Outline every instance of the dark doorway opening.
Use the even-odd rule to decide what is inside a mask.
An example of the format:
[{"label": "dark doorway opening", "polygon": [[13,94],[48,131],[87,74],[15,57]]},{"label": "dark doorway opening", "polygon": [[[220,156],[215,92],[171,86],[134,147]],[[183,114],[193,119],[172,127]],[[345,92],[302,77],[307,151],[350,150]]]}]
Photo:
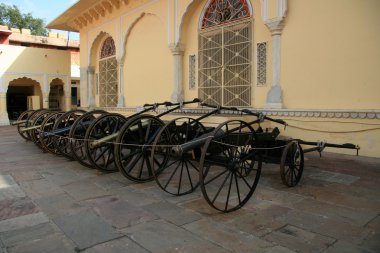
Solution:
[{"label": "dark doorway opening", "polygon": [[34,91],[33,86],[10,86],[8,87],[7,96],[7,109],[8,115],[10,120],[14,120],[18,118],[19,115],[23,112],[27,110],[27,96],[32,96],[34,95]]}]

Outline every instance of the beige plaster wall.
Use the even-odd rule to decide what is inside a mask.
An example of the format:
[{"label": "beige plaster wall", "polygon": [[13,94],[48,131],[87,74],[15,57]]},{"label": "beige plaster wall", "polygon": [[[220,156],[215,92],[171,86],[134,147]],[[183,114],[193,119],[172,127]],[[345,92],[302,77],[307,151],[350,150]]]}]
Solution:
[{"label": "beige plaster wall", "polygon": [[380,109],[380,76],[378,72],[380,64],[380,35],[379,31],[380,23],[380,1],[376,0],[321,0],[317,1],[311,0],[291,0],[289,4],[289,8],[282,36],[282,85],[284,97],[284,107],[289,108],[338,109]]}]

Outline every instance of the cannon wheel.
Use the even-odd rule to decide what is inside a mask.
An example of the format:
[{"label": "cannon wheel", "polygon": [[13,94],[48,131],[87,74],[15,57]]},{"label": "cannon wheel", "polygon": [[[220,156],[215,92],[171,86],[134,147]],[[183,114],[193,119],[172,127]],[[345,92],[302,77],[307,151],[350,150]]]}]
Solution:
[{"label": "cannon wheel", "polygon": [[126,178],[136,182],[144,182],[153,180],[153,175],[150,160],[150,156],[153,142],[160,130],[165,124],[162,120],[152,115],[139,115],[129,119],[122,128],[116,142],[117,143],[115,147],[116,163],[119,169]]},{"label": "cannon wheel", "polygon": [[257,139],[255,131],[250,125],[243,121],[237,120],[231,120],[220,124],[212,133],[212,137],[208,138],[202,149],[202,156],[200,162],[200,183],[202,192],[204,197],[210,206],[222,212],[230,212],[239,209],[247,202],[254,192],[259,180],[261,172],[261,157],[258,152],[250,148]]},{"label": "cannon wheel", "polygon": [[34,129],[29,131],[29,135],[30,135],[32,140],[36,145],[38,147],[42,149],[43,149],[43,145],[41,142],[41,130],[42,124],[46,118],[47,118],[54,112],[50,111],[47,110],[40,113],[34,117],[34,118],[30,126],[36,126],[40,125],[41,127],[38,129]]},{"label": "cannon wheel", "polygon": [[41,125],[41,132],[43,132],[40,137],[41,138],[40,142],[42,147],[45,151],[53,154],[60,155],[55,145],[57,141],[57,137],[55,136],[44,136],[44,133],[47,133],[52,131],[54,127],[54,125],[56,121],[64,112],[54,112],[44,119],[44,120]]},{"label": "cannon wheel", "polygon": [[[25,123],[19,124],[17,125],[17,129],[21,137],[25,139],[26,140],[31,140],[31,139],[27,134],[26,132],[21,132],[21,130],[25,128],[27,124],[26,121]],[[17,120],[17,121],[28,120],[28,119],[35,110],[29,110],[27,111],[23,111],[25,112],[21,113]]]},{"label": "cannon wheel", "polygon": [[182,117],[173,120],[166,124],[160,131],[153,144],[150,161],[154,177],[159,187],[170,194],[179,196],[193,192],[199,185],[199,160],[201,151],[199,147],[189,151],[181,155],[175,155],[171,153],[171,146],[179,145],[190,142],[205,133],[206,130],[202,123],[194,119],[187,117]]},{"label": "cannon wheel", "polygon": [[92,149],[90,145],[93,140],[98,140],[105,137],[115,133],[118,133],[127,120],[124,116],[114,113],[110,113],[101,116],[94,121],[87,130],[85,137],[86,141],[85,143],[85,147],[87,158],[90,162],[93,167],[101,171],[106,172],[114,172],[118,170],[115,161],[114,145],[113,140],[108,141]]},{"label": "cannon wheel", "polygon": [[[78,118],[82,115],[86,113],[86,111],[82,110],[73,110],[67,112],[63,114],[58,118],[57,118],[52,131],[58,130],[64,128],[70,128]],[[69,130],[63,134],[59,134],[56,139],[56,148],[60,154],[64,156],[69,159],[73,159],[71,152],[70,145],[70,141],[68,137],[69,135]]]},{"label": "cannon wheel", "polygon": [[297,185],[300,180],[302,176],[304,165],[304,154],[301,146],[297,141],[293,140],[294,141],[290,141],[284,149],[282,153],[280,165],[280,172],[282,181],[285,185],[289,187],[293,187]]},{"label": "cannon wheel", "polygon": [[81,164],[87,167],[92,168],[92,164],[88,161],[85,149],[85,138],[86,132],[92,122],[99,117],[107,113],[106,111],[100,110],[94,110],[84,114],[76,120],[72,126],[69,134],[70,142],[70,147],[73,157]]},{"label": "cannon wheel", "polygon": [[[32,126],[32,123],[35,118],[41,113],[42,113],[47,110],[45,109],[37,109],[39,110],[35,110],[30,113],[26,120],[27,120],[27,121],[24,126],[26,128]],[[30,131],[26,131],[28,132],[25,132],[26,137],[27,135],[27,140],[32,141],[32,136],[30,135]]]}]

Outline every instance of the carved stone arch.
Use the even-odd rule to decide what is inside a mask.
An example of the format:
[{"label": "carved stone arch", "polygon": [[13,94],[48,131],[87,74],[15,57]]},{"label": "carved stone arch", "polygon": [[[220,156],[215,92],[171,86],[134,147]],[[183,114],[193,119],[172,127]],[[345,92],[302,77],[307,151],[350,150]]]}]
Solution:
[{"label": "carved stone arch", "polygon": [[[204,5],[203,9],[199,18],[198,27],[200,30],[203,26],[203,21],[206,15],[207,15],[207,11],[211,8],[211,5],[216,3],[218,1],[224,1],[222,0],[208,0],[206,4]],[[252,17],[253,15],[253,9],[250,0],[236,0],[234,1],[242,3],[247,10],[247,16]],[[239,19],[238,17],[237,19]]]},{"label": "carved stone arch", "polygon": [[99,58],[99,57],[101,46],[105,39],[109,37],[113,37],[110,34],[104,31],[100,31],[96,37],[93,41],[90,48],[89,54],[89,58],[88,65],[90,66],[94,66]]},{"label": "carved stone arch", "polygon": [[[191,13],[201,4],[202,4],[203,0],[192,0],[190,4],[187,7],[181,18],[181,22],[180,22],[178,34],[179,34],[177,43],[181,43],[183,36],[183,29],[184,25],[188,22],[188,18]],[[206,4],[203,7],[201,14],[198,18],[199,19],[198,24],[198,28],[200,28],[202,24],[202,20],[207,9],[210,4],[213,0],[208,0]],[[254,11],[253,13],[253,9],[252,4],[250,0],[246,0],[247,5],[249,9],[250,15],[252,18]]]},{"label": "carved stone arch", "polygon": [[121,63],[125,64],[126,52],[126,48],[129,36],[136,25],[136,24],[140,22],[142,18],[146,17],[144,16],[149,16],[149,15],[157,17],[161,22],[163,24],[162,19],[161,21],[160,17],[153,13],[150,13],[142,12],[131,24],[128,28],[126,33],[124,36],[123,45],[122,43],[121,49],[122,51],[120,55],[121,55]]},{"label": "carved stone arch", "polygon": [[[14,105],[22,106],[24,111],[28,108],[26,107],[27,103],[27,96],[39,96],[39,101],[37,100],[37,104],[39,103],[39,107],[42,108],[43,106],[43,93],[42,84],[33,78],[26,76],[19,76],[17,77],[12,77],[10,78],[6,88],[6,98],[9,105],[13,104]],[[12,94],[17,94],[17,100],[13,102],[8,101],[14,99]],[[10,107],[6,110],[13,111]]]},{"label": "carved stone arch", "polygon": [[63,110],[65,109],[64,106],[65,101],[64,100],[65,91],[64,90],[64,86],[65,82],[60,78],[58,77],[54,77],[49,83],[50,88],[49,95],[49,108],[54,109],[59,109]]}]

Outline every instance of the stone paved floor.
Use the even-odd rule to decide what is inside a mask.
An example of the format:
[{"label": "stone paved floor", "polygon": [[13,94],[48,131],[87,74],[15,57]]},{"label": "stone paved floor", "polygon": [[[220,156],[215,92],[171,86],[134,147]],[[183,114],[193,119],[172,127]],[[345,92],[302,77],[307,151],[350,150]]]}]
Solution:
[{"label": "stone paved floor", "polygon": [[327,153],[321,158],[312,154],[308,154],[303,179],[298,187],[287,188],[281,184],[278,166],[265,165],[258,187],[250,201],[241,210],[228,214],[222,214],[210,209],[202,197],[200,190],[184,197],[171,197],[164,193],[152,182],[141,184],[132,183],[118,173],[102,174],[65,159],[41,152],[33,143],[23,141],[14,127],[0,127],[0,253],[80,252],[93,253],[134,252],[275,252],[283,253],[298,252],[324,252],[333,253],[380,252],[380,159],[367,158]]}]

